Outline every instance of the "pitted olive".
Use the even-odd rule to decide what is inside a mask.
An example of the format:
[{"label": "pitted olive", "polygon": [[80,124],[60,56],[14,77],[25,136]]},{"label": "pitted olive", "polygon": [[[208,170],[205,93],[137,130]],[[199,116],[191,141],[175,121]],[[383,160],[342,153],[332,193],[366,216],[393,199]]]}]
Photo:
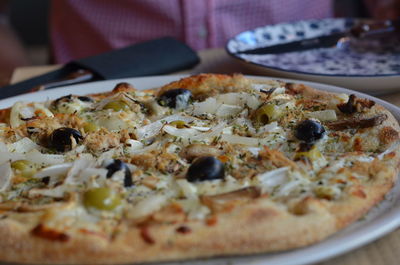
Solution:
[{"label": "pitted olive", "polygon": [[192,96],[191,90],[180,88],[177,89],[175,89],[169,90],[160,95],[157,101],[162,106],[166,106],[171,108],[180,109],[185,109],[187,106]]},{"label": "pitted olive", "polygon": [[94,101],[91,97],[85,96],[79,96],[77,97],[80,101],[85,102],[93,102]]},{"label": "pitted olive", "polygon": [[188,170],[186,177],[186,179],[190,182],[202,181],[218,179],[223,179],[225,174],[224,166],[222,162],[216,158],[212,156],[207,156],[203,157],[198,157],[191,165]]},{"label": "pitted olive", "polygon": [[317,121],[309,119],[307,119],[298,124],[296,128],[295,135],[298,139],[307,143],[311,143],[322,138],[325,132],[325,130],[322,124]]},{"label": "pitted olive", "polygon": [[68,151],[72,149],[74,144],[78,144],[83,138],[83,137],[79,131],[72,128],[63,127],[57,129],[53,131],[49,138],[49,145],[53,148],[60,152],[63,152]]},{"label": "pitted olive", "polygon": [[22,177],[27,178],[31,177],[35,174],[37,170],[35,165],[33,162],[26,160],[17,160],[11,163],[11,167],[16,173],[21,175]]},{"label": "pitted olive", "polygon": [[104,109],[111,109],[115,111],[125,111],[130,109],[129,105],[123,101],[119,100],[117,101],[111,101],[106,104],[103,108]]},{"label": "pitted olive", "polygon": [[271,103],[266,103],[260,107],[256,110],[254,119],[255,125],[260,126],[264,125],[273,121],[277,119],[281,116],[281,112],[277,106],[275,104]]},{"label": "pitted olive", "polygon": [[99,188],[94,188],[86,191],[83,195],[83,202],[86,208],[94,208],[98,210],[102,210],[109,211],[113,210],[118,207],[121,203],[121,198],[119,194],[110,188],[105,187],[101,187]]},{"label": "pitted olive", "polygon": [[125,163],[118,159],[115,159],[105,167],[108,171],[106,177],[110,179],[115,172],[123,170],[124,172],[124,186],[127,187],[133,186],[133,184],[131,172],[127,165]]}]

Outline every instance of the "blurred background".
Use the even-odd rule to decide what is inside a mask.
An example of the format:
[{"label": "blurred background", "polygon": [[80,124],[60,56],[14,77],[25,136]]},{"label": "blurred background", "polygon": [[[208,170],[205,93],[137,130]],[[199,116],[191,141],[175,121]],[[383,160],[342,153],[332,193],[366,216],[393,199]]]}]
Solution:
[{"label": "blurred background", "polygon": [[[41,65],[50,63],[50,52],[48,31],[48,17],[50,0],[11,0],[9,4],[10,23],[14,30],[25,47],[29,63],[33,65]],[[369,15],[367,10],[362,0],[335,0],[334,4],[335,16],[338,17],[368,17]]]}]

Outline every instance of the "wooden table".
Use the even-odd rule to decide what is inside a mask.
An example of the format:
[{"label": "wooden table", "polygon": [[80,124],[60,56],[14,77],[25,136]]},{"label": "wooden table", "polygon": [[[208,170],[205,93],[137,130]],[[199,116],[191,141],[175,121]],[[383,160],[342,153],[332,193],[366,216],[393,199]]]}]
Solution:
[{"label": "wooden table", "polygon": [[[319,263],[317,265],[400,265],[400,228],[389,234],[365,246],[338,257]],[[264,75],[263,73],[247,67],[240,62],[228,56],[223,49],[202,50],[199,54],[201,58],[201,63],[193,69],[176,73],[174,74],[197,73],[202,73],[206,72],[217,73],[239,73],[255,75]],[[11,81],[13,83],[50,71],[59,67],[55,65],[48,66],[34,66],[17,68],[14,72]],[[380,98],[399,106],[400,104],[400,83],[399,85],[399,92],[388,95],[380,96]]]}]

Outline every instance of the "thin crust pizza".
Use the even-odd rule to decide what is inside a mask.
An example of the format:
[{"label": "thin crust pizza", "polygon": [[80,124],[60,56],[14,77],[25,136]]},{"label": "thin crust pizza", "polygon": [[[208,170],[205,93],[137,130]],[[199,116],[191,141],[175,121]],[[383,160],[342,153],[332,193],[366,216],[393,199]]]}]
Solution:
[{"label": "thin crust pizza", "polygon": [[304,85],[271,80],[252,80],[239,75],[202,74],[181,79],[156,89],[141,91],[126,83],[120,83],[111,92],[88,95],[68,95],[44,102],[16,102],[11,108],[0,110],[0,260],[19,263],[98,264],[148,262],[258,253],[293,249],[318,242],[359,219],[372,207],[381,201],[396,181],[399,165],[399,125],[391,113],[371,100],[350,95],[320,91]]}]

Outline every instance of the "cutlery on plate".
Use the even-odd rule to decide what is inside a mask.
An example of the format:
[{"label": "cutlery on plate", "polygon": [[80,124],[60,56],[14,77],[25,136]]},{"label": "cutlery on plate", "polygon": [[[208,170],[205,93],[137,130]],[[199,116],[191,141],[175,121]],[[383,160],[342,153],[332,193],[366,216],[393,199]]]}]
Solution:
[{"label": "cutlery on plate", "polygon": [[307,50],[321,48],[341,47],[353,39],[358,41],[383,38],[384,37],[400,36],[400,19],[395,20],[390,20],[370,22],[364,22],[358,23],[347,31],[344,32],[334,33],[327,35],[306,39],[275,45],[240,51],[236,54],[277,54],[302,51]]},{"label": "cutlery on plate", "polygon": [[58,70],[11,85],[0,88],[0,99],[9,97],[28,92],[54,88],[56,87],[75,84],[83,82],[143,76],[165,74],[181,70],[190,68],[199,63],[199,58],[195,52],[188,46],[181,42],[171,37],[162,38],[136,44],[123,48],[73,61],[65,65]]}]

